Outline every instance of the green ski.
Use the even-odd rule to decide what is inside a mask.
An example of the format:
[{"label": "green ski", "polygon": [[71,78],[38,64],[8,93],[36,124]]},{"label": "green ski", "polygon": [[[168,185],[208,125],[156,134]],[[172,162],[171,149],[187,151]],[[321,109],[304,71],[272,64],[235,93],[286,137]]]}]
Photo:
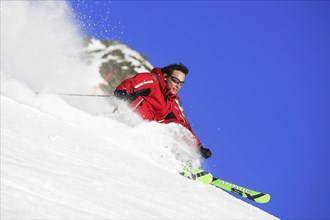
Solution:
[{"label": "green ski", "polygon": [[269,194],[260,192],[243,187],[226,181],[215,177],[210,173],[206,171],[199,168],[193,168],[186,165],[185,166],[184,164],[183,169],[180,173],[182,175],[190,179],[192,179],[205,184],[209,184],[224,190],[231,192],[258,203],[266,203],[270,201],[270,196]]},{"label": "green ski", "polygon": [[182,165],[182,171],[178,172],[182,175],[190,179],[192,179],[205,184],[209,184],[211,183],[213,179],[213,175],[210,173],[201,169],[197,168],[190,167],[186,165]]},{"label": "green ski", "polygon": [[218,178],[213,177],[213,179],[211,183],[210,184],[227,191],[235,193],[243,197],[251,200],[258,203],[266,203],[270,201],[270,195],[266,193],[259,192],[234,184]]}]

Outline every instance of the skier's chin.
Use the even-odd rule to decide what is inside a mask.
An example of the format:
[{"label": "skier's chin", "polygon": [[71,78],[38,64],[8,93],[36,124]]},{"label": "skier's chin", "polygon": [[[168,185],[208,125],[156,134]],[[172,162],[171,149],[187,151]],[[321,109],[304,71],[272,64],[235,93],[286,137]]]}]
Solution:
[{"label": "skier's chin", "polygon": [[177,95],[178,91],[174,89],[173,90],[172,88],[171,93],[175,95],[176,93]]}]

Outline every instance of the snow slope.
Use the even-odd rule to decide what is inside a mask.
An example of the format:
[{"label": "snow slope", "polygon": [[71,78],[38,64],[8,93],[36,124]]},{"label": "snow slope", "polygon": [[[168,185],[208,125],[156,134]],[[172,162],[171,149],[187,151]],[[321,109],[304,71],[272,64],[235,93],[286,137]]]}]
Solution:
[{"label": "snow slope", "polygon": [[[175,169],[168,164],[170,159],[160,157],[167,154],[162,154],[158,142],[165,142],[164,136],[161,140],[161,130],[157,124],[149,123],[143,123],[133,128],[107,118],[95,116],[73,109],[76,113],[73,120],[64,120],[52,114],[43,112],[35,108],[1,96],[1,218],[29,218],[33,219],[64,218],[104,218],[195,218],[202,219],[206,218],[239,219],[273,219],[274,217],[216,188],[185,179],[176,173]],[[150,140],[150,133],[155,133]]]},{"label": "snow slope", "polygon": [[[189,143],[182,141],[191,137],[183,128],[173,124],[165,125],[143,121],[136,115],[127,109],[126,104],[112,98],[78,97],[70,99],[59,96],[57,92],[101,93],[97,86],[102,80],[94,69],[83,63],[77,57],[82,49],[78,43],[80,36],[70,14],[70,10],[63,1],[31,2],[16,1],[12,2],[1,2],[1,174],[1,219],[55,219],[96,219],[143,218],[156,219],[181,218],[256,219],[275,219],[275,217],[216,188],[186,179],[177,174],[178,161],[192,160],[197,166],[200,162],[198,155]],[[120,110],[112,113],[116,105]]]}]

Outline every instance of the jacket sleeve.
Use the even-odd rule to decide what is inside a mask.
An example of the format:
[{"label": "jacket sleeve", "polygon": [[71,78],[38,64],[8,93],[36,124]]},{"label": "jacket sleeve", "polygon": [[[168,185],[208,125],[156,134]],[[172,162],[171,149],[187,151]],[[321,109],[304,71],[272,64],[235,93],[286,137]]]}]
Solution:
[{"label": "jacket sleeve", "polygon": [[179,115],[181,119],[180,121],[179,119],[179,123],[181,124],[190,131],[193,136],[194,136],[196,145],[200,148],[202,146],[201,142],[197,136],[194,132],[189,122],[187,117],[185,116],[183,108],[181,105],[181,103],[179,99],[176,102],[176,103],[178,107],[177,109],[179,113]]},{"label": "jacket sleeve", "polygon": [[127,100],[131,102],[135,100],[139,95],[146,95],[144,91],[148,90],[147,96],[149,93],[153,91],[154,83],[154,81],[149,73],[140,73],[131,78],[129,78],[125,80],[115,89],[114,93],[116,97],[125,101],[127,101]]},{"label": "jacket sleeve", "polygon": [[139,114],[143,119],[151,121],[155,119],[159,109],[163,109],[159,105],[159,100],[160,90],[158,85],[158,81],[155,79],[151,73],[139,73],[133,77],[125,80],[118,86],[114,92],[115,96],[123,100],[128,102],[133,111]]},{"label": "jacket sleeve", "polygon": [[202,146],[201,142],[197,136],[192,129],[189,123],[187,121],[184,125],[192,134],[194,136],[196,143],[196,145],[200,148]]},{"label": "jacket sleeve", "polygon": [[195,140],[194,140],[197,147],[198,145],[199,149],[202,145],[201,142],[197,136],[194,132],[189,123],[187,118],[184,116],[183,111],[179,107],[181,115],[183,116],[182,120],[178,119],[180,117],[176,116],[172,111],[169,115],[168,113],[167,117],[163,120],[158,121],[161,123],[176,123],[180,124],[184,127],[189,130],[192,135],[193,135]]},{"label": "jacket sleeve", "polygon": [[200,140],[194,132],[191,127],[189,123],[188,122],[188,121],[184,122],[180,122],[180,124],[184,126],[184,127],[188,129],[193,136],[194,138],[194,142],[198,148],[201,148],[202,145]]}]

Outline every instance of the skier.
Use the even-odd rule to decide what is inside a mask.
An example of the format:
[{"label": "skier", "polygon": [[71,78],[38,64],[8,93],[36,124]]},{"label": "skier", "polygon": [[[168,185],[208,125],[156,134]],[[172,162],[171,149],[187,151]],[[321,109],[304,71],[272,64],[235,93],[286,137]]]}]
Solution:
[{"label": "skier", "polygon": [[180,124],[189,130],[194,136],[196,141],[196,145],[199,149],[202,157],[206,159],[212,155],[209,149],[203,147],[200,141],[194,133],[183,112],[178,95],[177,94],[184,84],[185,78],[188,73],[188,68],[182,64],[172,64],[162,68],[155,68],[150,72],[146,72],[137,74],[133,77],[125,80],[118,86],[114,92],[114,95],[120,99],[127,101],[132,109],[141,115],[143,119],[151,121],[157,121],[161,123],[170,123],[172,122]]}]

